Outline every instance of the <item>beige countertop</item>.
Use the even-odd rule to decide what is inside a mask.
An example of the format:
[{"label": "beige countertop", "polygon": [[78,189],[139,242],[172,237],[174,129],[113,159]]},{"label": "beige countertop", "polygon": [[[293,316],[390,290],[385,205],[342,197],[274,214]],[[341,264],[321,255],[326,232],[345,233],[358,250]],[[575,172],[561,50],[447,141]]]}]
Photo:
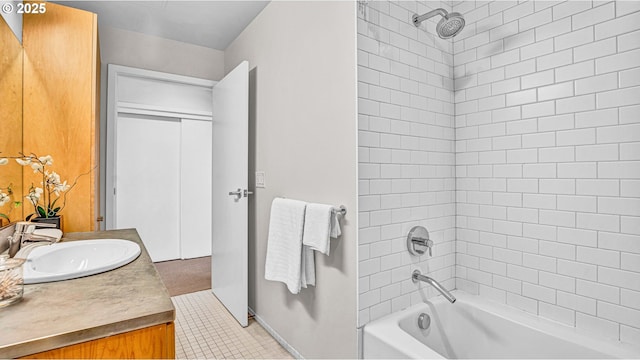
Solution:
[{"label": "beige countertop", "polygon": [[139,258],[124,266],[104,273],[77,279],[24,286],[24,296],[21,302],[0,309],[0,358],[14,358],[156,325],[175,321],[175,309],[169,295],[135,229],[96,232],[76,233],[65,234],[62,241],[115,238],[131,240],[139,244],[142,250]]}]

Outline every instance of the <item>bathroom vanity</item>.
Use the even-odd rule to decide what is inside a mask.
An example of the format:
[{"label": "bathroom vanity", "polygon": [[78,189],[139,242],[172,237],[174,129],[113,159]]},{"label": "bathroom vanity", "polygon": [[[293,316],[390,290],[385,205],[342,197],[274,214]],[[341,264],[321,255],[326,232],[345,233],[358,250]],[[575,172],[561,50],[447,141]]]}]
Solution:
[{"label": "bathroom vanity", "polygon": [[137,232],[133,229],[96,232],[74,233],[65,234],[63,241],[80,241],[84,239],[117,238],[135,241],[141,248],[141,254],[136,260],[124,266],[101,274],[70,280],[29,285],[25,285],[23,300],[19,303],[0,309],[0,325],[2,332],[0,339],[0,358],[175,358],[175,339],[174,330],[175,308]]}]

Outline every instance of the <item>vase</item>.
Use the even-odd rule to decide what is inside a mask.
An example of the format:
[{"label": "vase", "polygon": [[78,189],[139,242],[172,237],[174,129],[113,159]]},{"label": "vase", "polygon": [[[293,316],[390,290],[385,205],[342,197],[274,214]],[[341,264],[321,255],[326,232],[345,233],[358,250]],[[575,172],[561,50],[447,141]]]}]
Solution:
[{"label": "vase", "polygon": [[[41,217],[35,217],[30,219],[31,222],[35,222],[53,224],[55,225],[55,228],[62,230],[62,217],[60,214],[59,216],[47,217],[49,218]],[[42,228],[40,227],[36,225],[36,228]]]}]

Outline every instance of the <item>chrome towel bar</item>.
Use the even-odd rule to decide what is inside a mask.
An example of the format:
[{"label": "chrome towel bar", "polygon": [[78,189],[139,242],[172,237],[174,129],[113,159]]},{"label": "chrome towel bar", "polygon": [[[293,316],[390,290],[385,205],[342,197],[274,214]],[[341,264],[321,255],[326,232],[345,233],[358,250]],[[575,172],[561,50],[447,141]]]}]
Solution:
[{"label": "chrome towel bar", "polygon": [[[333,208],[333,212],[338,214],[342,216],[343,217],[347,214],[347,210],[345,206],[343,205],[339,205],[341,206],[335,207]],[[282,197],[280,198],[285,198],[286,200],[286,197]]]}]

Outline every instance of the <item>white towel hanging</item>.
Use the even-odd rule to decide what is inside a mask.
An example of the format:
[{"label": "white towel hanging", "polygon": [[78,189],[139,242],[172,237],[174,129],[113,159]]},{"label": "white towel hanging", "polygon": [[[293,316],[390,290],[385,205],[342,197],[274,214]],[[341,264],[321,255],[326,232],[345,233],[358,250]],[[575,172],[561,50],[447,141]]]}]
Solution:
[{"label": "white towel hanging", "polygon": [[265,279],[275,281],[279,281],[285,283],[290,292],[294,294],[298,294],[302,286],[302,271],[303,267],[302,258],[302,238],[304,226],[304,219],[306,204],[305,202],[289,199],[275,198],[272,203],[269,228],[267,250],[265,265]]},{"label": "white towel hanging", "polygon": [[343,214],[347,211],[343,207],[337,209],[330,205],[320,204],[309,204],[296,200],[280,198],[275,198],[272,203],[270,218],[266,259],[265,264],[265,279],[285,283],[291,293],[298,294],[300,290],[316,284],[314,251],[318,251],[326,255],[330,254],[330,237],[336,238],[341,235],[338,214]]},{"label": "white towel hanging", "polygon": [[305,213],[305,219],[303,237],[303,244],[309,247],[313,250],[318,251],[326,255],[330,255],[330,237],[336,237],[340,235],[340,231],[336,212],[333,206],[324,204],[308,203]]},{"label": "white towel hanging", "polygon": [[328,256],[330,253],[330,238],[339,236],[340,232],[336,209],[332,205],[309,203],[306,208],[303,236],[303,282],[302,286],[309,285],[315,286],[315,257],[314,250]]}]

